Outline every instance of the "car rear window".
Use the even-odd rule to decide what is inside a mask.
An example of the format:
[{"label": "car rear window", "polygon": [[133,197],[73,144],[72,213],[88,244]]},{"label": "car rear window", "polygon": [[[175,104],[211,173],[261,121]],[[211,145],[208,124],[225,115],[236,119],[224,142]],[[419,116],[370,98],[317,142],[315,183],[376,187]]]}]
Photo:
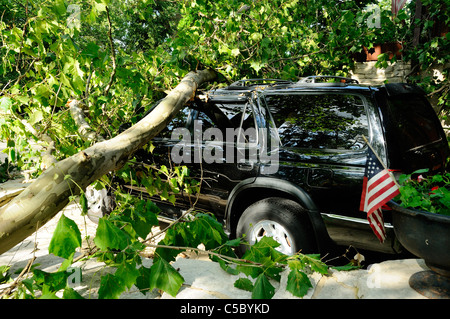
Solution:
[{"label": "car rear window", "polygon": [[332,149],[358,150],[366,147],[362,135],[368,136],[368,122],[363,100],[360,96],[349,94],[291,94],[271,94],[265,96],[266,102],[276,124],[281,141],[285,147],[293,147],[319,149]]},{"label": "car rear window", "polygon": [[408,150],[427,145],[441,140],[440,125],[437,116],[432,108],[422,96],[412,95],[400,95],[388,99],[388,105],[390,117],[395,131],[396,137],[403,149]]}]

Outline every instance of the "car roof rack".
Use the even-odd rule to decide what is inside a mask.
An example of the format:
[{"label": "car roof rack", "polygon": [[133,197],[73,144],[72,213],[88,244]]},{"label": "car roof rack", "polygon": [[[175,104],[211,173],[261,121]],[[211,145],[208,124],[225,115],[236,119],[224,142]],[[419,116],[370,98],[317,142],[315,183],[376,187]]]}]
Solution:
[{"label": "car roof rack", "polygon": [[[355,79],[339,76],[322,75],[319,75],[315,76],[308,76],[298,81],[297,84],[313,83],[328,84],[334,84],[339,83],[348,84],[352,83],[355,84],[359,84],[359,82]],[[318,79],[324,79],[326,80],[331,79],[335,79],[339,81],[335,82],[321,82],[315,81]]]},{"label": "car roof rack", "polygon": [[232,89],[239,90],[247,88],[254,86],[259,86],[263,85],[265,86],[269,85],[284,84],[293,84],[293,82],[289,80],[275,79],[270,78],[266,79],[262,78],[255,78],[251,79],[245,79],[239,80],[233,83],[226,88],[232,90],[234,90]]}]

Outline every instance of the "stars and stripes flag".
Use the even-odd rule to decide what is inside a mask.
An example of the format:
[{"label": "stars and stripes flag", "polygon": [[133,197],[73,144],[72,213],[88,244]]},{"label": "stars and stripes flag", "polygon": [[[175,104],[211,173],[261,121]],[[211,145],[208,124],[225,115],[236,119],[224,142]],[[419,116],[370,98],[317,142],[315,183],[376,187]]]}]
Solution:
[{"label": "stars and stripes flag", "polygon": [[360,205],[360,210],[367,213],[367,218],[372,229],[380,241],[383,242],[386,236],[382,211],[381,207],[393,198],[399,194],[399,189],[398,185],[388,170],[381,164],[371,147],[369,147],[363,183],[363,187]]},{"label": "stars and stripes flag", "polygon": [[397,16],[398,12],[402,9],[406,2],[406,0],[392,0],[391,7],[392,12],[394,16]]}]

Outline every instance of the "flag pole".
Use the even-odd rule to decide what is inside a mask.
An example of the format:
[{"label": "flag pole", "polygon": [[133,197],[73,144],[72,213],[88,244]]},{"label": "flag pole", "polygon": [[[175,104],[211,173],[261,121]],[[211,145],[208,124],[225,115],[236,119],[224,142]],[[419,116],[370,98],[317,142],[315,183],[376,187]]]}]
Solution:
[{"label": "flag pole", "polygon": [[397,186],[399,189],[400,187],[400,186],[395,178],[378,155],[377,153],[371,145],[368,140],[363,134],[362,136],[363,138],[367,145],[368,145],[383,167],[388,173],[391,177]]}]

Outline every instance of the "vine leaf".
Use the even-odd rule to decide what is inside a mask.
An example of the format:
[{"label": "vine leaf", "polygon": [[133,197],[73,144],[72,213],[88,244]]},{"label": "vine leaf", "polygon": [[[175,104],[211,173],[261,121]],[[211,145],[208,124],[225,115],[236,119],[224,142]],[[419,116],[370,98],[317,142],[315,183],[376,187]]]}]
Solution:
[{"label": "vine leaf", "polygon": [[63,292],[63,299],[84,299],[79,293],[72,288],[70,287],[66,287]]},{"label": "vine leaf", "polygon": [[135,231],[141,238],[145,239],[150,232],[153,226],[157,226],[158,224],[157,214],[159,213],[159,209],[153,202],[149,201],[140,201],[136,207],[135,211],[133,212],[134,216],[134,220],[131,222]]},{"label": "vine leaf", "polygon": [[303,255],[301,256],[301,260],[305,263],[309,264],[312,270],[317,272],[325,276],[328,272],[328,266],[320,260],[320,255],[312,254],[310,255]]},{"label": "vine leaf", "polygon": [[125,283],[119,278],[112,274],[107,274],[101,278],[100,288],[98,292],[99,294],[98,298],[101,299],[118,299],[121,294],[125,289]]},{"label": "vine leaf", "polygon": [[55,255],[66,259],[70,257],[74,253],[76,248],[81,246],[81,234],[75,222],[69,218],[62,214],[59,220],[54,232],[48,248],[49,252]]},{"label": "vine leaf", "polygon": [[60,271],[52,273],[46,272],[39,269],[33,269],[34,279],[36,284],[43,287],[42,291],[44,295],[44,287],[47,292],[55,292],[65,288],[67,285],[67,281],[69,273],[65,271]]},{"label": "vine leaf", "polygon": [[275,289],[271,283],[269,281],[266,275],[262,273],[256,279],[252,293],[252,299],[271,299],[275,293]]},{"label": "vine leaf", "polygon": [[223,260],[215,256],[211,258],[214,261],[218,262],[221,268],[227,272],[228,273],[232,275],[237,275],[239,274],[239,270],[235,268],[231,267],[229,263],[227,263]]},{"label": "vine leaf", "polygon": [[116,277],[123,281],[124,285],[129,289],[135,284],[136,280],[140,275],[139,271],[136,267],[136,262],[126,262],[126,261],[120,265],[115,274]]},{"label": "vine leaf", "polygon": [[289,274],[287,283],[286,290],[292,293],[294,296],[301,297],[305,296],[310,288],[312,288],[312,285],[307,275],[297,269],[292,269]]},{"label": "vine leaf", "polygon": [[86,196],[84,192],[81,192],[80,194],[79,201],[80,207],[81,205],[82,213],[83,215],[87,215],[88,211],[88,202]]},{"label": "vine leaf", "polygon": [[234,282],[234,287],[244,290],[252,292],[254,288],[253,283],[247,278],[240,278]]},{"label": "vine leaf", "polygon": [[138,269],[140,274],[137,278],[135,284],[138,288],[141,293],[145,295],[148,290],[149,292],[150,288],[150,269],[144,266],[143,266]]},{"label": "vine leaf", "polygon": [[150,289],[157,288],[162,290],[168,293],[172,296],[175,297],[184,282],[184,278],[180,275],[178,271],[171,266],[168,262],[161,258],[157,258],[159,259],[154,263],[150,269]]},{"label": "vine leaf", "polygon": [[117,249],[121,250],[125,249],[128,244],[128,237],[123,231],[108,220],[104,218],[100,218],[99,221],[94,241],[97,246],[102,250],[113,249]]},{"label": "vine leaf", "polygon": [[283,270],[277,267],[276,268],[276,263],[284,262],[287,256],[277,251],[275,248],[279,246],[280,244],[270,237],[263,237],[260,241],[253,245],[247,250],[242,259],[251,261],[262,264],[263,268],[258,267],[254,267],[247,265],[243,264],[238,266],[237,269],[245,274],[245,275],[250,276],[253,278],[257,278],[263,272],[270,277],[278,281],[280,280],[280,272]]}]

